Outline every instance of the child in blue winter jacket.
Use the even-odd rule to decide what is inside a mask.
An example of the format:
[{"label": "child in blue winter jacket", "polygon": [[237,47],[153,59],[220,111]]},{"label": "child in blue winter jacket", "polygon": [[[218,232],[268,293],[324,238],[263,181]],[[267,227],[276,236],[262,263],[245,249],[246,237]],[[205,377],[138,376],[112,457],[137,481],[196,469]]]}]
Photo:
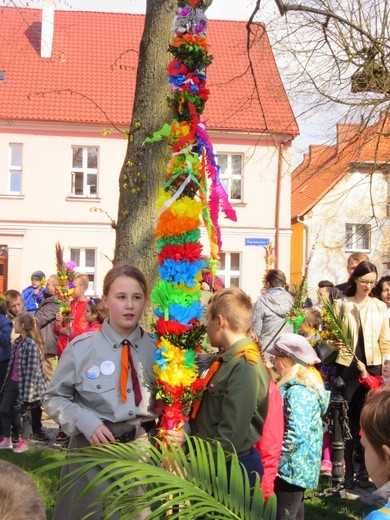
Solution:
[{"label": "child in blue winter jacket", "polygon": [[[8,365],[11,354],[11,333],[13,328],[13,324],[11,320],[7,317],[7,311],[5,303],[0,302],[0,388],[1,388],[5,380]],[[3,437],[2,426],[0,423],[0,442]]]},{"label": "child in blue winter jacket", "polygon": [[284,433],[281,457],[279,463],[278,476],[275,482],[275,491],[278,503],[277,508],[277,520],[283,520],[287,509],[290,520],[304,520],[304,490],[310,488],[316,488],[319,480],[323,434],[322,418],[326,413],[329,401],[329,392],[325,390],[323,383],[309,367],[320,361],[317,357],[313,348],[303,336],[291,333],[286,333],[279,336],[274,345],[269,351],[272,356],[272,362],[280,377],[278,384],[283,399],[284,413]]},{"label": "child in blue winter jacket", "polygon": [[24,302],[24,306],[26,311],[30,313],[35,313],[44,297],[45,291],[45,274],[41,271],[34,271],[31,276],[31,285],[26,288],[22,291],[22,298]]}]

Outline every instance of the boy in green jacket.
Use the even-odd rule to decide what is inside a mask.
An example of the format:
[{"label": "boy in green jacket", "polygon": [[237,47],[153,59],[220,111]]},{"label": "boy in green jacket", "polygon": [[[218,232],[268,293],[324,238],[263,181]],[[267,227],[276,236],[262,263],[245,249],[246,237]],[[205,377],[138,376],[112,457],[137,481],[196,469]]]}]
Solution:
[{"label": "boy in green jacket", "polygon": [[252,323],[252,304],[249,296],[240,289],[233,287],[215,293],[208,304],[207,315],[207,332],[212,346],[218,349],[218,358],[210,367],[208,373],[203,375],[208,381],[200,406],[194,408],[190,422],[191,434],[204,439],[211,439],[219,441],[225,451],[231,452],[234,447],[242,464],[246,468],[251,486],[255,484],[256,472],[261,476],[263,472],[263,468],[259,453],[253,446],[260,440],[263,426],[268,407],[269,376],[261,358],[258,346],[250,336]]}]

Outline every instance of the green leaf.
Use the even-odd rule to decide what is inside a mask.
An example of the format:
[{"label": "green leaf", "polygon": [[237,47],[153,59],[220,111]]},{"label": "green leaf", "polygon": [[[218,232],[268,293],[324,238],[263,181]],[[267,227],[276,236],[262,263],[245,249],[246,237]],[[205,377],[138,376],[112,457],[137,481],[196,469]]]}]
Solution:
[{"label": "green leaf", "polygon": [[[157,439],[153,444],[140,441],[124,444],[107,444],[70,451],[66,460],[52,463],[40,468],[37,472],[44,472],[60,465],[71,464],[74,468],[62,483],[67,489],[92,468],[101,467],[101,469],[82,492],[82,496],[100,486],[104,487],[97,500],[105,505],[103,519],[110,519],[114,513],[120,513],[121,518],[132,519],[150,506],[150,511],[147,518],[153,520],[168,516],[169,520],[182,519],[193,520],[201,518],[211,518],[215,520],[272,520],[276,518],[276,502],[273,496],[265,503],[257,478],[254,490],[250,490],[247,474],[243,479],[242,467],[236,453],[226,454],[218,442],[208,442],[196,437],[188,437],[185,449],[181,446]],[[229,476],[227,469],[227,459],[231,465]]]}]

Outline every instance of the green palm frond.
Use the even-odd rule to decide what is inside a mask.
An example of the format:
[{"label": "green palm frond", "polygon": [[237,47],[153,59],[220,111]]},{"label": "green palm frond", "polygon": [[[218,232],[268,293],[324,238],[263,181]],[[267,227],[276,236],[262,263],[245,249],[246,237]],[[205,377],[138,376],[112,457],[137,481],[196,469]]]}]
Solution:
[{"label": "green palm frond", "polygon": [[335,340],[343,343],[347,352],[353,357],[355,361],[359,361],[354,353],[354,338],[352,332],[348,326],[345,309],[345,304],[342,300],[336,303],[329,298],[327,301],[322,300],[322,307],[325,314],[325,321],[331,330]]},{"label": "green palm frond", "polygon": [[[272,496],[266,503],[261,492],[258,478],[252,491],[247,476],[243,477],[242,469],[236,454],[226,454],[219,443],[211,443],[195,437],[188,437],[185,450],[181,446],[157,440],[155,445],[137,441],[126,444],[109,444],[70,451],[65,461],[52,463],[37,470],[41,472],[66,464],[75,465],[75,469],[65,477],[62,483],[64,491],[72,487],[80,477],[98,465],[101,469],[84,490],[82,496],[102,485],[103,489],[97,500],[104,503],[105,509],[103,519],[110,519],[114,513],[120,513],[121,518],[132,519],[149,507],[151,511],[147,518],[151,520],[169,517],[170,520],[181,519],[193,520],[203,518],[212,518],[216,520],[273,520],[276,516],[276,499]],[[227,457],[231,465],[229,473],[227,470]]]}]

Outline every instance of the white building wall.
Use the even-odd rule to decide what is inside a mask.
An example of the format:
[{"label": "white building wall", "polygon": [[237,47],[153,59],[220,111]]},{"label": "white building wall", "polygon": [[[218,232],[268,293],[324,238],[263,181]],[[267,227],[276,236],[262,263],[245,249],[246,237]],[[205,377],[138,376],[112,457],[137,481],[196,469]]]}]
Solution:
[{"label": "white building wall", "polygon": [[337,284],[347,281],[348,275],[346,267],[348,257],[354,251],[346,249],[346,223],[367,224],[371,225],[370,249],[366,252],[372,262],[376,265],[379,275],[388,274],[387,263],[390,259],[390,222],[387,216],[388,187],[386,174],[378,172],[371,176],[364,172],[357,171],[347,175],[305,216],[304,221],[308,227],[309,249],[313,253],[309,264],[307,284],[311,296],[316,298],[316,287],[320,280],[327,279]]},{"label": "white building wall", "polygon": [[[11,123],[0,125],[0,149],[1,165],[0,186],[0,243],[8,246],[9,257],[8,276],[8,288],[21,290],[30,283],[30,275],[35,270],[42,270],[48,275],[55,273],[55,244],[58,240],[65,247],[64,256],[68,261],[70,248],[96,248],[96,293],[101,294],[104,275],[110,267],[114,252],[115,234],[107,214],[116,221],[119,193],[118,178],[125,154],[127,142],[119,134],[103,137],[102,128],[68,126],[59,124]],[[256,136],[248,136],[244,139],[234,136],[226,138],[218,134],[211,135],[215,153],[244,153],[243,194],[242,203],[234,205],[238,218],[236,223],[220,217],[224,252],[240,253],[240,286],[255,300],[260,290],[262,277],[265,269],[264,248],[260,245],[246,245],[246,239],[268,239],[275,245],[275,207],[279,158],[276,143]],[[71,186],[72,151],[73,145],[86,146],[97,146],[99,150],[99,182],[98,197],[78,199],[70,196]],[[288,277],[290,261],[290,159],[291,147],[287,145],[283,153],[280,195],[279,267]],[[18,196],[7,194],[8,172],[8,143],[23,143],[23,171],[22,194]],[[205,231],[202,236],[207,255],[207,241]],[[91,211],[92,207],[100,208],[100,212]]]}]

